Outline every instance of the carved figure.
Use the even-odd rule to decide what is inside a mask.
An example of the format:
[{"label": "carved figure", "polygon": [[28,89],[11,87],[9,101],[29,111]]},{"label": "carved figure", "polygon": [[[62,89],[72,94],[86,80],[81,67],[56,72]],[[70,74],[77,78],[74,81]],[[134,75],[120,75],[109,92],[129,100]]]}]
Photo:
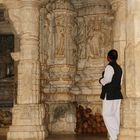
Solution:
[{"label": "carved figure", "polygon": [[85,26],[86,28],[84,18],[80,19],[78,21],[78,30],[77,37],[76,41],[77,39],[77,43],[79,46],[79,51],[80,55],[79,53],[80,57],[81,58],[85,58],[86,54],[85,56],[86,52],[85,54],[85,39],[86,41],[85,36]]},{"label": "carved figure", "polygon": [[65,31],[65,27],[61,26],[56,26],[56,41],[57,45],[56,43],[56,49],[55,54],[58,55],[64,55],[64,43],[65,35],[64,37]]},{"label": "carved figure", "polygon": [[94,30],[89,36],[87,40],[87,56],[92,58],[96,57],[101,56],[101,49],[103,46],[104,38],[104,34],[99,30]]}]

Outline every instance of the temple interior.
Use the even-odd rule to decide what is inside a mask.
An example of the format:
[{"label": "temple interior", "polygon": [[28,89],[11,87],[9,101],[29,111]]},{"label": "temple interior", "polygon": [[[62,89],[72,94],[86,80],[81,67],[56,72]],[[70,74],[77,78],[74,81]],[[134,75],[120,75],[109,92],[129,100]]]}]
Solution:
[{"label": "temple interior", "polygon": [[140,115],[139,111],[140,105],[140,45],[140,0],[11,0],[0,0],[0,140],[56,140],[83,140],[87,139],[98,140],[107,140],[107,130],[104,123],[102,115],[102,102],[100,98],[101,88],[99,80],[105,67],[108,63],[106,57],[108,51],[113,48],[117,50],[119,55],[118,62],[123,70],[123,75],[122,92],[124,98],[121,105],[121,124],[119,140],[140,140]]}]

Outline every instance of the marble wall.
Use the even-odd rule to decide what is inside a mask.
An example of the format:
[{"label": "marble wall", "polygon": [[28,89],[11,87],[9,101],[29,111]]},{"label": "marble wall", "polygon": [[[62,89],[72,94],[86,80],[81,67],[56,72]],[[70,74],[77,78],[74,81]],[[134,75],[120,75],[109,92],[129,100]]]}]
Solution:
[{"label": "marble wall", "polygon": [[[42,79],[43,77],[42,84],[43,100],[48,106],[49,110],[49,131],[52,133],[60,133],[65,131],[71,133],[73,133],[75,126],[75,114],[72,112],[71,121],[67,122],[68,119],[66,114],[64,120],[53,120],[52,111],[50,108],[55,108],[54,110],[58,108],[62,105],[63,107],[68,106],[74,101],[78,102],[86,107],[91,107],[94,113],[101,111],[101,101],[99,97],[101,91],[101,87],[98,81],[106,64],[106,54],[113,46],[113,39],[112,34],[113,24],[113,16],[111,12],[111,7],[109,3],[104,1],[97,2],[93,1],[92,2],[88,1],[83,4],[79,1],[80,2],[65,0],[67,1],[60,0],[54,1],[48,3],[46,7],[41,9],[41,47],[42,65]],[[58,123],[61,127],[62,125],[68,126],[63,131],[58,127]],[[76,109],[73,107],[73,111]],[[71,108],[68,109],[71,110]]]},{"label": "marble wall", "polygon": [[[88,106],[96,112],[101,110],[101,103],[99,96],[101,88],[97,80],[101,75],[102,71],[106,64],[106,53],[111,48],[117,49],[119,53],[119,62],[123,68],[124,72],[124,84],[123,92],[125,96],[122,106],[122,123],[119,140],[138,140],[140,136],[139,135],[139,86],[140,88],[139,67],[139,20],[139,0],[86,0],[70,0],[19,0],[0,0],[0,2],[7,10],[10,23],[12,24],[16,33],[20,41],[20,49],[12,54],[14,60],[18,62],[18,75],[17,79],[18,83],[17,94],[17,104],[12,108],[13,115],[12,124],[7,135],[9,140],[34,140],[44,140],[49,129],[50,133],[65,132],[73,133],[75,119],[74,108],[71,102],[76,101],[84,106]],[[46,123],[44,123],[44,116],[46,119]],[[59,128],[65,126],[63,130]],[[46,126],[48,127],[46,131]]]}]

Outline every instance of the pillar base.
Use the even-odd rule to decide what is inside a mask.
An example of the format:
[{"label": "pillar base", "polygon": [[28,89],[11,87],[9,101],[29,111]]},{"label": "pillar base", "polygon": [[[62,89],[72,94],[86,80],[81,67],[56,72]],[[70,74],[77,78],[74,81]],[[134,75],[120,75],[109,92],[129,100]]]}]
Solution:
[{"label": "pillar base", "polygon": [[129,129],[125,128],[121,128],[119,138],[119,140],[140,140],[140,130],[138,127],[137,131],[135,128],[131,129],[133,128]]},{"label": "pillar base", "polygon": [[45,132],[45,128],[42,126],[11,126],[7,135],[7,140],[45,140],[45,138],[46,138],[48,134],[46,130]]},{"label": "pillar base", "polygon": [[133,129],[121,128],[119,138],[119,140],[136,140],[135,137],[135,129]]},{"label": "pillar base", "polygon": [[48,134],[48,133],[43,123],[45,112],[44,108],[42,104],[17,104],[19,105],[14,105],[14,108],[12,110],[13,115],[12,122],[12,126],[10,126],[9,131],[7,135],[7,140],[45,140],[45,138]]},{"label": "pillar base", "polygon": [[48,123],[48,127],[50,134],[73,134],[75,133],[74,130],[76,126],[74,125],[76,125],[76,121],[75,117],[76,109],[74,105],[70,102],[57,102],[53,101],[55,102],[45,102],[47,103],[49,107],[49,111],[48,114],[50,118],[49,119]]}]

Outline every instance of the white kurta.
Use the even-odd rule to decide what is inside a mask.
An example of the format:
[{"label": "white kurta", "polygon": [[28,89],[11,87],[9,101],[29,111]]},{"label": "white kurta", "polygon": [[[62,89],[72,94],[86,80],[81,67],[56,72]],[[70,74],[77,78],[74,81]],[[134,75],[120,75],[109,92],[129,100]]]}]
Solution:
[{"label": "white kurta", "polygon": [[[120,109],[121,99],[111,100],[106,100],[106,98],[104,98],[102,106],[103,104],[102,112],[103,118],[107,129],[110,137],[110,140],[117,140],[117,137],[119,133],[120,123]],[[112,66],[108,65],[107,65],[105,69],[103,80],[102,78],[100,81],[103,86],[111,82],[112,80],[112,78],[114,74],[114,70]]]}]

